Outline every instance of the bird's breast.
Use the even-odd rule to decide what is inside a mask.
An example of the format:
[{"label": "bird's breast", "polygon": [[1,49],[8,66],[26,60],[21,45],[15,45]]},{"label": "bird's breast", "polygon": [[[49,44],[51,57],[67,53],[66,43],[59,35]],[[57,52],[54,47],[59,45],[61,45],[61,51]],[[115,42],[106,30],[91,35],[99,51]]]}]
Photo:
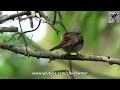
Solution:
[{"label": "bird's breast", "polygon": [[79,44],[71,47],[65,47],[62,49],[66,52],[73,53],[74,52],[78,52],[83,48],[83,44]]}]

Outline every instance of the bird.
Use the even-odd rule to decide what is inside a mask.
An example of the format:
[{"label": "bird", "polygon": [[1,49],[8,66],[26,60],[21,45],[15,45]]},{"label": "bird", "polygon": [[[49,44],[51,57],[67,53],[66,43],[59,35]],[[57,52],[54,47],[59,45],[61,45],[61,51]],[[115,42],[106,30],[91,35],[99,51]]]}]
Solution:
[{"label": "bird", "polygon": [[84,38],[82,34],[81,33],[79,28],[73,28],[73,30],[69,32],[66,32],[62,34],[61,42],[57,45],[49,50],[50,51],[52,51],[58,49],[63,49],[67,54],[74,53],[80,54],[78,52],[83,48],[84,44]]}]

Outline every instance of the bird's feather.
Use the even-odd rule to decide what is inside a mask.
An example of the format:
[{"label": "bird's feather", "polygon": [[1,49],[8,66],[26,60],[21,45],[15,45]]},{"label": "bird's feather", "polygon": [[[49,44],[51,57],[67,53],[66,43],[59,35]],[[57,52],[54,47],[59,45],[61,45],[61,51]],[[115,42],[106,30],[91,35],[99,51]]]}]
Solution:
[{"label": "bird's feather", "polygon": [[66,37],[65,39],[64,37],[64,39],[61,43],[54,47],[49,50],[50,51],[52,51],[56,49],[59,49],[66,46],[67,44],[68,46],[67,42],[68,43],[70,39]]}]

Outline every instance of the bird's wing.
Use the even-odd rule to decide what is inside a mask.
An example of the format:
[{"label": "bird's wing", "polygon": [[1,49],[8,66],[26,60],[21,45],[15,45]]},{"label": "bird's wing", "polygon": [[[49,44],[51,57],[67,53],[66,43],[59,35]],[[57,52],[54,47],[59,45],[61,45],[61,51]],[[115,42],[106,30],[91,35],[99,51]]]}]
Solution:
[{"label": "bird's wing", "polygon": [[63,47],[69,46],[70,38],[66,37],[65,37],[60,44],[50,49],[49,51],[52,51],[56,49],[59,49]]},{"label": "bird's wing", "polygon": [[79,37],[79,40],[74,42],[74,44],[73,42],[71,46],[75,46],[79,44],[84,44],[84,38],[81,34]]}]

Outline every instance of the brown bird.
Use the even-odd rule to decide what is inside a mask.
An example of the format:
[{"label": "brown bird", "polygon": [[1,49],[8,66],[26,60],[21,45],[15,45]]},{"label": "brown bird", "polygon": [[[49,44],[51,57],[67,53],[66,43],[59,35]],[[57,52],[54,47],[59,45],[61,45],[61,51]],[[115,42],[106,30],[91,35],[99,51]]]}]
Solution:
[{"label": "brown bird", "polygon": [[62,36],[62,39],[60,43],[56,46],[50,49],[50,51],[52,51],[56,49],[62,49],[69,54],[75,52],[78,54],[79,54],[78,51],[79,51],[83,48],[84,42],[84,38],[81,33],[79,29],[78,28],[74,28],[73,31],[64,33]]}]

